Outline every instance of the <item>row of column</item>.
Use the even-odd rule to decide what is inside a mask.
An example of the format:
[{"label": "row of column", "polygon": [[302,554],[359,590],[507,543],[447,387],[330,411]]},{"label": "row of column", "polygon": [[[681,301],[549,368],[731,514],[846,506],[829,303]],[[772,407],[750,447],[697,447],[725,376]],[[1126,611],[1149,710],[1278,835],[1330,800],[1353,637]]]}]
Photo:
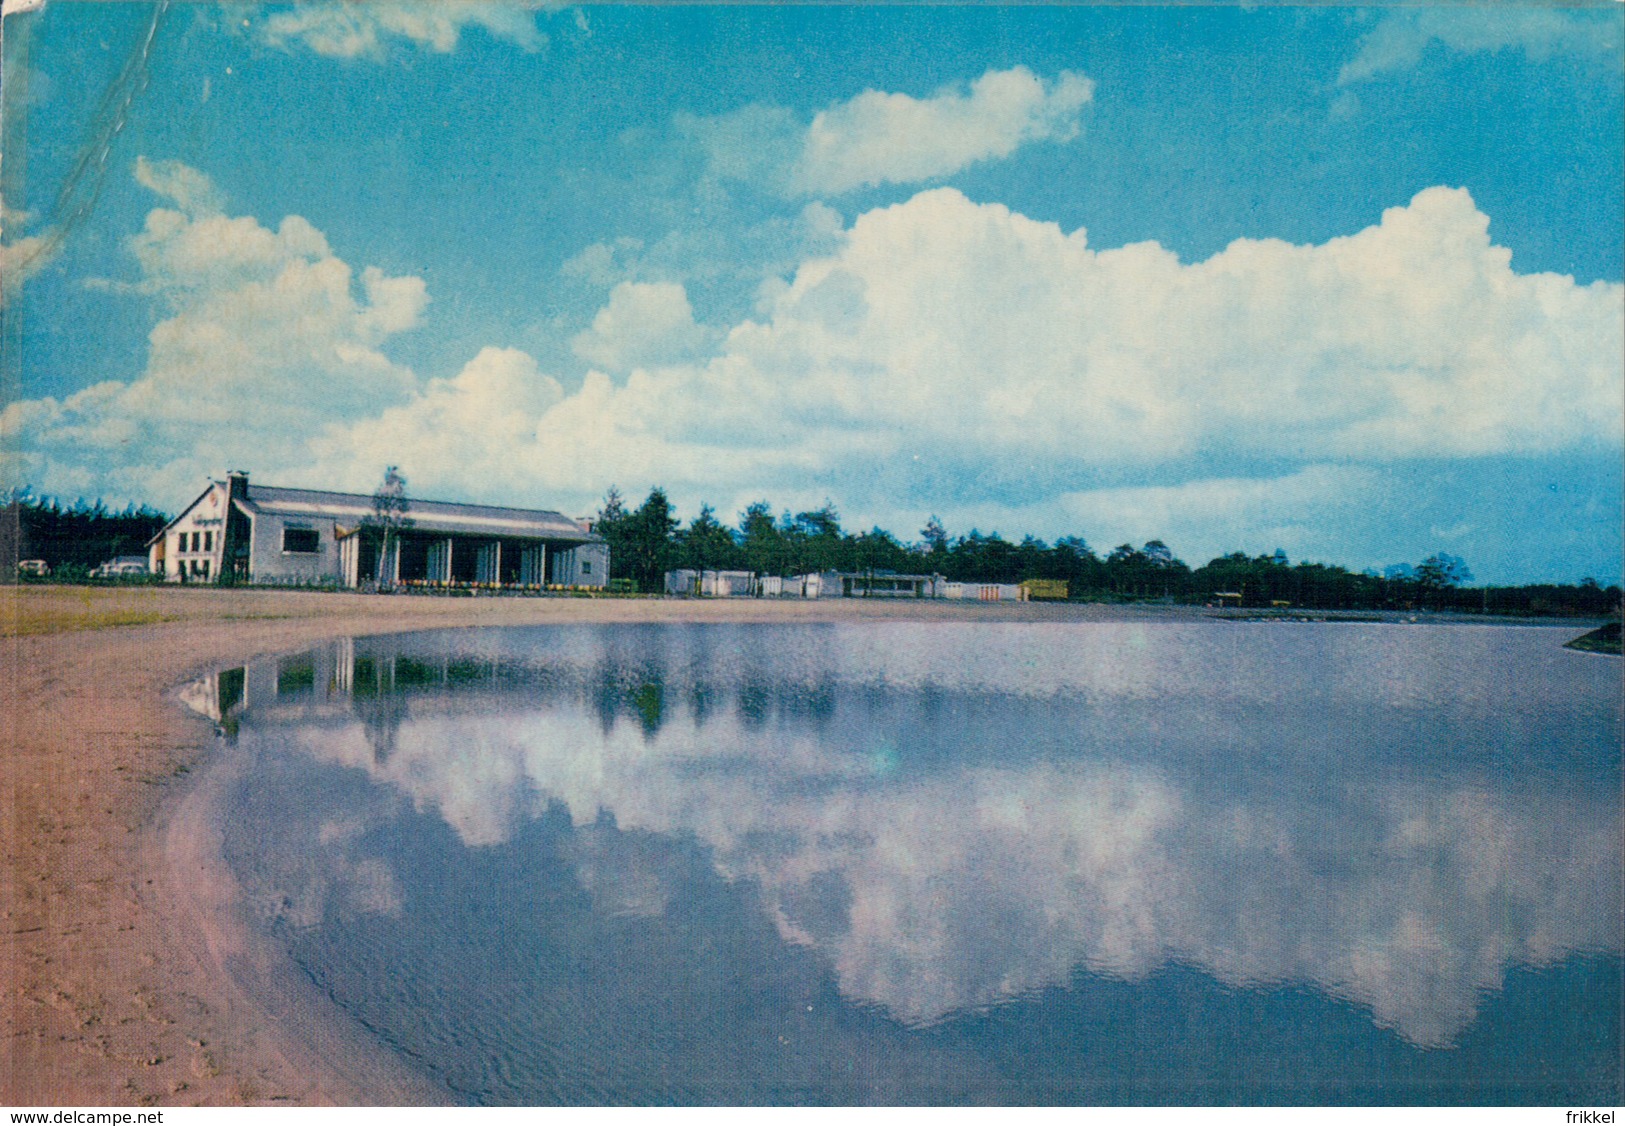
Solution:
[{"label": "row of column", "polygon": [[[502,582],[502,541],[480,543],[476,548],[474,581],[483,584],[496,584]],[[547,549],[544,543],[520,547],[518,581],[522,585],[541,585],[545,582]],[[426,568],[428,580],[447,582],[452,581],[454,538],[448,537],[430,545]]]}]

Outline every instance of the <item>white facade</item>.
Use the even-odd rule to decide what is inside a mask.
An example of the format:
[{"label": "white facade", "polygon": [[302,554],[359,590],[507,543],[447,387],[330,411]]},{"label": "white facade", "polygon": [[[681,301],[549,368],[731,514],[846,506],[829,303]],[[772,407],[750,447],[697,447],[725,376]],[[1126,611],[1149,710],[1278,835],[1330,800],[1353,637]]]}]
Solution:
[{"label": "white facade", "polygon": [[667,595],[686,597],[700,596],[709,597],[751,597],[767,591],[759,591],[757,576],[752,572],[679,569],[665,572],[664,588]]},{"label": "white facade", "polygon": [[733,571],[703,571],[701,575],[701,594],[712,597],[749,597],[756,595],[756,577],[753,572]]},{"label": "white facade", "polygon": [[831,571],[800,576],[798,580],[802,586],[803,597],[812,599],[823,598],[837,598],[845,596],[845,587],[840,573]]},{"label": "white facade", "polygon": [[936,596],[945,599],[956,600],[1001,601],[1027,601],[1027,591],[1018,584],[1001,584],[945,581],[940,586],[940,592]]},{"label": "white facade", "polygon": [[148,558],[151,571],[173,582],[210,582],[219,578],[224,551],[226,515],[228,508],[228,487],[226,482],[214,482],[178,517],[163,529],[148,545]]},{"label": "white facade", "polygon": [[600,541],[585,543],[555,554],[554,583],[561,585],[584,587],[603,587],[607,585],[609,564],[608,543]]},{"label": "white facade", "polygon": [[805,597],[805,582],[803,577],[786,577],[770,575],[763,575],[759,581],[759,594],[764,597],[787,597],[800,598]]},{"label": "white facade", "polygon": [[339,521],[310,514],[304,516],[271,512],[255,513],[250,525],[249,553],[251,581],[290,584],[319,582],[324,579],[340,580],[338,531]]}]

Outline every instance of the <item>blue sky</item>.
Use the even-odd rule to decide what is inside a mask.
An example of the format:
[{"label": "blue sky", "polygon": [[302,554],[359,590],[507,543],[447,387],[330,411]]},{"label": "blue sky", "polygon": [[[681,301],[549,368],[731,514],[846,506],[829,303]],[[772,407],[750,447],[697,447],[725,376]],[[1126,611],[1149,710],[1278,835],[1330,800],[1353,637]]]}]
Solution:
[{"label": "blue sky", "polygon": [[933,512],[954,532],[1083,536],[1098,549],[1159,536],[1193,564],[1230,549],[1376,567],[1447,550],[1489,582],[1621,576],[1622,297],[1622,6],[1369,8],[844,6],[175,5],[154,28],[147,4],[51,2],[5,24],[5,482],[42,492],[181,505],[208,475],[243,466],[264,482],[368,490],[397,462],[419,495],[592,511],[612,484],[634,500],[661,483],[688,517],[707,500],[726,518],[759,497],[796,510],[835,499],[849,528],[881,524],[909,539]]}]

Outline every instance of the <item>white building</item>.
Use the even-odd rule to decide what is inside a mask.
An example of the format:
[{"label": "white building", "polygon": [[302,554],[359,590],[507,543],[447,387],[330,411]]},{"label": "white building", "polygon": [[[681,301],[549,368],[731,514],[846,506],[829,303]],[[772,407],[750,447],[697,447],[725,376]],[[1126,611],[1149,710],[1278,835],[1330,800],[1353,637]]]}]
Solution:
[{"label": "white building", "polygon": [[583,525],[556,512],[412,500],[403,527],[393,533],[386,557],[371,495],[249,485],[248,474],[234,473],[210,486],[148,543],[150,567],[170,581],[211,581],[228,571],[236,581],[273,584],[328,584],[354,587],[373,582],[531,587],[549,586],[605,587],[608,575],[608,544]]},{"label": "white building", "polygon": [[935,597],[950,600],[1007,601],[1028,601],[1028,590],[1019,584],[1008,584],[942,581],[939,586]]},{"label": "white building", "polygon": [[801,598],[805,596],[804,581],[802,577],[787,577],[772,575],[762,575],[759,580],[759,594],[763,597],[781,598],[786,597]]},{"label": "white building", "polygon": [[753,572],[737,571],[712,571],[708,570],[701,573],[701,593],[708,597],[750,597],[756,594],[756,576]]},{"label": "white building", "polygon": [[804,575],[784,580],[787,588],[793,583],[799,587],[798,593],[805,598],[860,597],[887,598],[926,598],[941,597],[942,577],[935,575],[903,574],[883,571],[867,572],[840,572],[830,571]]},{"label": "white building", "polygon": [[665,572],[665,591],[667,595],[690,597],[748,597],[757,595],[757,577],[754,572],[681,569]]}]

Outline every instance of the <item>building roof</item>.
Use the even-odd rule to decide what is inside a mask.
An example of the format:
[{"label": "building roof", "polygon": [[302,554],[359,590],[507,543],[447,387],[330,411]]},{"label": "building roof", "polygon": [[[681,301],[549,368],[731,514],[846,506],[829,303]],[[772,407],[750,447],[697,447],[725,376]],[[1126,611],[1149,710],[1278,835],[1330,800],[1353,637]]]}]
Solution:
[{"label": "building roof", "polygon": [[[559,512],[409,499],[406,517],[411,521],[409,531],[598,542],[601,538]],[[251,484],[237,503],[246,511],[299,519],[331,519],[358,524],[374,516],[373,496],[304,489],[293,489]]]},{"label": "building roof", "polygon": [[217,483],[211,482],[192,502],[182,508],[179,513],[155,533],[145,544],[149,549],[163,539],[168,530],[181,520],[184,516],[199,504],[215,488]]}]

